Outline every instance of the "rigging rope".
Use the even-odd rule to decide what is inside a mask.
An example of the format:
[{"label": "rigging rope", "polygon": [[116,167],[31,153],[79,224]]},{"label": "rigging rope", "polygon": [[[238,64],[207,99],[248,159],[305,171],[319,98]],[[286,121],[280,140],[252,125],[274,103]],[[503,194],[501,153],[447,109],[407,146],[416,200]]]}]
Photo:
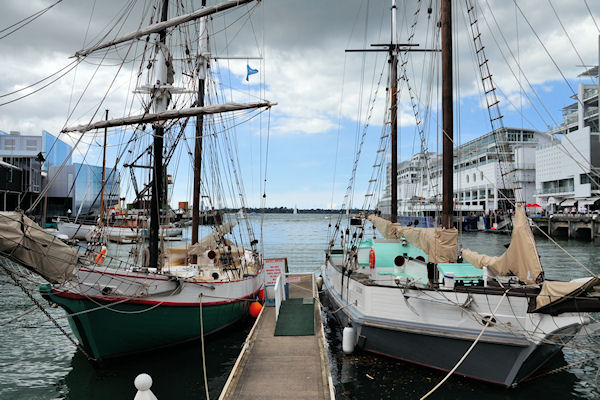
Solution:
[{"label": "rigging rope", "polygon": [[[0,33],[5,32],[5,31],[14,27],[17,26],[17,27],[11,31],[1,36],[0,35],[0,39],[2,39],[21,29],[41,16],[55,6],[63,0],[59,0],[45,8],[40,10],[33,14],[27,17],[22,19],[11,25],[1,30],[0,29]],[[16,25],[22,24],[19,26]]]},{"label": "rigging rope", "polygon": [[66,338],[90,360],[93,359],[82,346],[79,345],[66,331],[50,314],[42,305],[21,283],[16,277],[13,273],[5,264],[4,260],[0,259],[0,266],[6,273],[25,294],[46,316],[61,332]]},{"label": "rigging rope", "polygon": [[[471,352],[482,336],[484,332],[491,323],[492,318],[487,318],[485,325],[481,330],[479,334],[475,340],[459,361],[456,364],[448,373],[437,385],[421,398],[421,400],[424,400],[436,391],[456,370],[462,363]],[[509,290],[506,290],[490,316],[494,317],[499,307],[506,296]]]},{"label": "rigging rope", "polygon": [[210,399],[208,387],[207,377],[206,364],[205,349],[205,345],[203,323],[203,308],[202,301],[203,295],[201,292],[200,297],[200,302],[199,306],[200,314],[200,327],[202,356],[203,374],[205,391],[206,399],[208,400]]}]

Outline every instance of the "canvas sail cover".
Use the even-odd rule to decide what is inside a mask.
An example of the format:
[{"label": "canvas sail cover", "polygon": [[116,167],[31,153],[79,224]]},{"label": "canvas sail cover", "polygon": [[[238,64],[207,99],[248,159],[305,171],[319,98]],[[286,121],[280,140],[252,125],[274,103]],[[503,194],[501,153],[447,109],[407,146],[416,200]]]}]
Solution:
[{"label": "canvas sail cover", "polygon": [[44,231],[37,224],[20,212],[0,212],[0,255],[10,259],[36,272],[51,283],[60,283],[74,276],[73,271],[79,259],[79,252],[61,241],[60,239]]},{"label": "canvas sail cover", "polygon": [[483,254],[467,249],[463,249],[462,254],[464,260],[479,268],[487,267],[492,274],[498,276],[506,276],[515,275],[523,282],[530,284],[538,283],[543,281],[543,270],[539,258],[533,235],[526,215],[522,205],[518,205],[516,211],[513,223],[513,231],[510,245],[503,255],[494,257]]},{"label": "canvas sail cover", "polygon": [[224,245],[230,250],[232,254],[243,254],[243,249],[237,247],[229,240],[223,236],[231,233],[233,228],[237,224],[234,222],[227,222],[215,228],[215,230],[206,236],[200,239],[197,243],[190,246],[188,245],[176,246],[165,249],[166,254],[169,256],[170,262],[182,264],[183,262],[187,262],[188,256],[199,256],[203,254],[208,250],[216,250]]},{"label": "canvas sail cover", "polygon": [[537,311],[546,306],[569,298],[570,297],[574,297],[589,289],[600,282],[600,278],[591,278],[587,281],[571,281],[567,282],[557,281],[544,281],[540,292],[536,298],[536,311]]},{"label": "canvas sail cover", "polygon": [[458,233],[455,228],[450,229],[438,228],[419,228],[402,226],[398,223],[393,223],[375,215],[371,215],[367,218],[386,239],[398,239],[404,237],[408,242],[422,250],[428,254],[428,261],[436,263],[445,263],[456,262],[457,258],[457,241]]},{"label": "canvas sail cover", "polygon": [[224,235],[231,233],[233,228],[236,224],[235,222],[227,222],[215,228],[215,230],[206,236],[202,238],[195,244],[194,244],[188,248],[188,255],[201,255],[206,251],[212,249],[216,249],[219,245],[224,244],[230,245],[230,242],[225,239]]}]

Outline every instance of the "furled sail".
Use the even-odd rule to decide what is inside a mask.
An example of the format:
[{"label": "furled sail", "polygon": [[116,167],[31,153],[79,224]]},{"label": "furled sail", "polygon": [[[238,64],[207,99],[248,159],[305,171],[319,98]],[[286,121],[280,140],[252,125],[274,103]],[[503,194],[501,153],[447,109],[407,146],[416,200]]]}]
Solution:
[{"label": "furled sail", "polygon": [[0,255],[12,260],[37,273],[47,280],[52,283],[63,282],[72,277],[74,268],[78,262],[79,254],[77,250],[69,246],[56,237],[44,231],[37,224],[20,212],[0,212]]},{"label": "furled sail", "polygon": [[242,104],[236,103],[228,103],[199,107],[195,107],[178,110],[169,110],[157,113],[149,113],[133,116],[100,121],[90,124],[64,128],[61,132],[74,132],[72,131],[86,132],[91,130],[118,126],[133,125],[144,123],[151,123],[173,119],[228,112],[266,107],[270,107],[275,104],[268,102]]},{"label": "furled sail", "polygon": [[187,245],[176,246],[165,249],[165,251],[171,263],[182,265],[188,260],[189,256],[198,256],[202,255],[208,250],[215,250],[224,245],[233,254],[239,255],[243,254],[243,249],[237,247],[229,240],[223,236],[231,233],[233,228],[237,224],[234,222],[227,222],[217,227],[210,233],[191,246]]},{"label": "furled sail", "polygon": [[[567,282],[557,281],[544,281],[540,292],[536,298],[536,312],[543,312],[545,311],[552,312],[552,306],[556,307],[559,303],[571,301],[576,297],[591,291],[595,291],[594,287],[600,285],[600,278],[594,277],[590,278],[579,279]],[[599,293],[592,293],[597,297]]]},{"label": "furled sail", "polygon": [[479,268],[487,267],[492,274],[499,276],[504,276],[515,275],[522,281],[528,284],[538,283],[543,281],[543,270],[539,258],[533,235],[526,214],[522,205],[518,205],[516,211],[513,223],[513,231],[510,245],[504,254],[500,256],[494,257],[478,253],[468,249],[463,249],[462,254],[464,260]]},{"label": "furled sail", "polygon": [[153,24],[137,31],[125,35],[113,40],[99,44],[90,48],[79,51],[75,53],[75,57],[82,57],[99,50],[122,43],[127,41],[134,40],[147,35],[160,32],[167,28],[175,26],[206,16],[248,3],[255,0],[233,0],[209,7],[204,7],[191,13],[186,14],[175,17],[168,20]]},{"label": "furled sail", "polygon": [[216,248],[225,241],[224,235],[231,233],[233,228],[236,224],[235,222],[227,222],[215,228],[215,230],[209,234],[198,241],[198,243],[194,244],[188,248],[188,254],[195,255],[199,255],[207,250]]},{"label": "furled sail", "polygon": [[394,238],[398,239],[404,237],[408,242],[424,251],[428,256],[430,262],[439,263],[457,262],[457,241],[458,233],[455,228],[450,229],[438,228],[419,228],[402,226],[398,223],[393,223],[375,215],[371,215],[367,218],[386,239],[390,239]]}]

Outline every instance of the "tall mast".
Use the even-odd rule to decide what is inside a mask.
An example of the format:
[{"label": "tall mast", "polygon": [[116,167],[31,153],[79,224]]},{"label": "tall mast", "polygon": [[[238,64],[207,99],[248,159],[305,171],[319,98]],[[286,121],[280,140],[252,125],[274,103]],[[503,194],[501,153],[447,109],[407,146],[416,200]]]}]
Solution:
[{"label": "tall mast", "polygon": [[[162,197],[163,171],[163,144],[164,128],[158,122],[154,127],[153,152],[154,163],[153,164],[153,183],[151,203],[150,223],[149,246],[149,264],[151,267],[160,268],[159,257],[159,240],[160,218],[160,211],[163,201]],[[156,66],[156,81],[157,86],[163,85],[167,83],[167,55],[164,50],[164,46],[166,42],[166,30],[162,30],[159,34],[159,41],[162,46],[158,46]],[[167,109],[168,101],[167,93],[161,92],[160,87],[155,97],[154,104],[155,111],[159,112]],[[166,21],[168,12],[168,0],[163,0],[162,7],[161,21]]]},{"label": "tall mast", "polygon": [[441,67],[442,73],[442,89],[443,147],[442,172],[443,176],[442,189],[442,227],[447,228],[452,228],[453,206],[453,96],[452,65],[452,47],[451,0],[441,0],[441,37],[442,63]]},{"label": "tall mast", "polygon": [[[193,202],[192,207],[192,244],[198,243],[198,233],[200,212],[201,194],[200,196],[201,184],[202,150],[203,142],[203,115],[199,115],[196,119],[195,139],[194,160]],[[205,87],[205,82],[208,65],[208,38],[206,21],[206,17],[200,18],[200,35],[198,53],[199,58],[198,71],[198,90],[197,107],[204,107]],[[206,0],[202,0],[202,7],[206,7]]]},{"label": "tall mast", "polygon": [[[103,226],[104,206],[104,193],[106,182],[105,183],[106,175],[106,157],[107,135],[107,128],[105,128],[104,131],[103,159],[102,172],[102,185],[101,189],[100,208],[100,226]],[[108,115],[109,111],[107,108],[105,116],[105,119],[108,120]]]},{"label": "tall mast", "polygon": [[398,50],[396,44],[396,0],[392,0],[391,27],[390,63],[389,81],[391,100],[391,167],[390,174],[391,196],[391,213],[390,218],[391,222],[397,222],[398,197],[397,194],[397,110],[397,70]]}]

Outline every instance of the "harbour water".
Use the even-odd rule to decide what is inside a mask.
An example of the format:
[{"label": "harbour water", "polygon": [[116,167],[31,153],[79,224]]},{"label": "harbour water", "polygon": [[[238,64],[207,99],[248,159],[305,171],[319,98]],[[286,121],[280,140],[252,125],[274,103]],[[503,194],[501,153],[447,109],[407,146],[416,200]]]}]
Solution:
[{"label": "harbour water", "polygon": [[[154,378],[153,391],[159,400],[180,399],[204,399],[204,392],[201,349],[200,342],[115,361],[101,368],[93,367],[67,338],[37,309],[8,324],[13,317],[29,310],[33,304],[6,276],[0,274],[0,336],[0,399],[134,399],[133,379],[141,372],[149,373]],[[454,376],[431,397],[435,399],[528,399],[532,397],[550,399],[600,399],[600,391],[597,387],[600,363],[600,352],[596,334],[590,330],[577,337],[549,367],[560,371],[523,384],[511,390]],[[325,318],[330,362],[337,399],[419,398],[444,377],[444,373],[402,362],[360,352],[349,356],[342,354],[340,328],[325,310]],[[287,257],[290,271],[308,271],[317,269],[323,261],[330,223],[335,223],[337,216],[314,214],[266,214],[262,226],[265,257]],[[590,275],[572,257],[576,259],[596,274],[600,274],[600,257],[597,246],[589,242],[559,241],[560,245],[569,251],[568,255],[547,239],[538,239],[538,249],[547,277],[568,279]],[[210,338],[206,342],[208,386],[211,398],[217,398],[250,328],[250,320],[233,329]],[[502,252],[510,236],[474,232],[462,234],[461,239],[464,247],[496,255]],[[66,330],[70,332],[62,309],[49,309],[51,313]],[[261,223],[260,216],[256,215],[250,218],[257,234]],[[39,298],[35,282],[27,282],[27,286]]]}]

